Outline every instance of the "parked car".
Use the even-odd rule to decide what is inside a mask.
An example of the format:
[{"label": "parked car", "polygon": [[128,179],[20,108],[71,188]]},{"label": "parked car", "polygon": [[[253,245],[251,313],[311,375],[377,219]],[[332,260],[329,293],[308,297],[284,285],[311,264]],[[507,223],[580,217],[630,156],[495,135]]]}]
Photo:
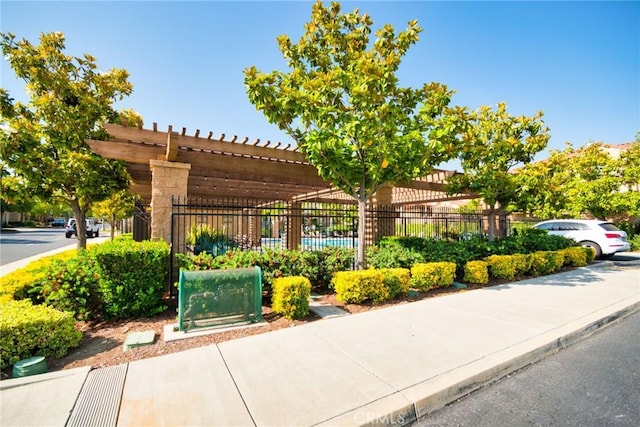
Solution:
[{"label": "parked car", "polygon": [[64,227],[66,222],[66,219],[64,218],[55,218],[52,223],[52,226],[55,227]]},{"label": "parked car", "polygon": [[[86,234],[88,238],[99,237],[99,232],[100,226],[98,222],[95,218],[85,218],[86,228]],[[77,235],[76,222],[75,218],[70,218],[66,228],[65,237],[69,238],[74,235]]]},{"label": "parked car", "polygon": [[534,225],[535,228],[547,230],[549,235],[557,235],[572,239],[578,242],[583,246],[593,248],[596,258],[608,258],[619,252],[630,251],[630,244],[627,239],[627,234],[610,222],[597,220],[557,219],[540,222]]}]

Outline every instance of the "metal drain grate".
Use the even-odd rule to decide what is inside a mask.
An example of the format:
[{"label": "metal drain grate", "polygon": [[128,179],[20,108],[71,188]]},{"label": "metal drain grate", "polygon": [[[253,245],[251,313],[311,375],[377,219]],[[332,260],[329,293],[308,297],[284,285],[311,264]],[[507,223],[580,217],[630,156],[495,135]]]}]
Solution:
[{"label": "metal drain grate", "polygon": [[89,373],[80,393],[66,425],[67,427],[84,426],[116,426],[122,394],[128,366],[127,364],[117,366],[97,369],[93,370]]}]

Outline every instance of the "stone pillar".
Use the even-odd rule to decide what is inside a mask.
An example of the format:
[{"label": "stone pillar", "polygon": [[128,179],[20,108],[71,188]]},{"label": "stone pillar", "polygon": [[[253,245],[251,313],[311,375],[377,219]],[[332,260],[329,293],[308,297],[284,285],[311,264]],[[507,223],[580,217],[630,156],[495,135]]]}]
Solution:
[{"label": "stone pillar", "polygon": [[189,164],[159,160],[150,160],[150,167],[152,174],[151,225],[151,240],[163,240],[170,243],[172,241],[171,236],[171,222],[172,196],[183,198],[187,197],[188,179],[191,165]]}]

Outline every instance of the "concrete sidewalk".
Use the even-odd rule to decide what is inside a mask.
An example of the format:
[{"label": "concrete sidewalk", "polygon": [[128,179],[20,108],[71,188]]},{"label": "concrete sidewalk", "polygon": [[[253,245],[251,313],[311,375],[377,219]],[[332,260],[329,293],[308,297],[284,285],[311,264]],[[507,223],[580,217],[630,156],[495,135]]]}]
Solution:
[{"label": "concrete sidewalk", "polygon": [[640,309],[640,267],[619,268],[608,262],[565,273],[435,298],[349,316],[317,321],[301,326],[107,368],[92,370],[83,368],[3,381],[0,385],[1,421],[2,426],[33,425],[206,426],[361,425],[371,423],[386,425],[407,424],[480,387],[589,335],[603,326]]}]

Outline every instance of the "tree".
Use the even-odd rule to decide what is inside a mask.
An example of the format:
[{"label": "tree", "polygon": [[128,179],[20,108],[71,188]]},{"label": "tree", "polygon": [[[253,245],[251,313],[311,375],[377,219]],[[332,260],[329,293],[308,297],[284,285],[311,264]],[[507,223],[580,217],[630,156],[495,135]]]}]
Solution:
[{"label": "tree", "polygon": [[569,201],[569,210],[574,217],[587,213],[598,219],[603,219],[619,213],[622,207],[618,205],[615,194],[619,192],[621,185],[620,175],[616,163],[609,153],[604,149],[602,143],[594,142],[575,152],[570,161],[571,178],[566,184],[566,190]]},{"label": "tree", "polygon": [[[141,120],[138,115],[130,111],[118,113],[111,106],[132,92],[127,70],[113,69],[107,72],[98,71],[95,58],[87,53],[80,57],[72,57],[65,54],[65,37],[60,33],[40,34],[40,45],[33,45],[27,40],[16,41],[15,35],[1,32],[0,46],[5,57],[18,78],[24,80],[30,98],[27,104],[14,101],[4,89],[0,91],[1,118],[0,155],[3,162],[23,179],[31,194],[56,202],[62,200],[71,208],[78,224],[84,224],[86,213],[94,202],[107,198],[114,192],[129,187],[130,179],[122,162],[104,159],[93,153],[85,141],[89,139],[108,139],[108,134],[100,125],[104,122],[128,122]],[[78,248],[86,248],[86,235],[78,232]]]},{"label": "tree", "polygon": [[24,185],[20,178],[11,175],[6,172],[4,168],[0,168],[0,215],[1,219],[0,226],[6,222],[5,214],[11,212],[19,212],[23,214],[29,212],[33,206],[33,202],[29,200],[24,190]]},{"label": "tree", "polygon": [[569,142],[564,151],[552,151],[549,159],[527,165],[518,172],[517,177],[520,193],[515,205],[516,209],[528,212],[540,218],[548,218],[579,217],[585,214],[602,219],[613,219],[628,220],[635,216],[640,216],[640,142],[636,141],[616,159],[607,151],[602,143],[594,142],[576,151]]},{"label": "tree", "polygon": [[517,196],[510,205],[510,210],[532,214],[534,217],[543,219],[571,217],[569,210],[569,201],[567,195],[567,183],[571,181],[573,172],[571,171],[570,164],[574,149],[568,142],[564,150],[550,150],[550,155],[548,159],[527,164],[520,168],[515,175],[516,185],[518,189]]},{"label": "tree", "polygon": [[95,203],[92,209],[94,215],[101,218],[108,218],[111,225],[110,230],[110,237],[112,241],[114,238],[115,228],[116,222],[129,217],[133,214],[135,203],[139,196],[130,192],[127,190],[121,190],[111,195],[108,199]]},{"label": "tree", "polygon": [[532,117],[522,116],[515,117],[508,114],[506,103],[498,103],[496,111],[488,106],[482,106],[478,110],[465,114],[467,118],[467,126],[462,135],[463,143],[460,158],[464,174],[456,175],[448,180],[448,191],[453,194],[468,191],[478,194],[489,207],[489,240],[495,237],[495,218],[498,205],[505,207],[515,198],[518,190],[516,177],[512,172],[514,167],[531,162],[536,154],[545,148],[549,140],[548,129],[542,120],[542,111]]},{"label": "tree", "polygon": [[416,43],[421,30],[416,21],[409,22],[406,30],[397,34],[391,25],[385,25],[376,32],[376,41],[370,42],[372,19],[366,14],[360,14],[357,9],[350,13],[342,14],[340,4],[334,2],[327,8],[318,0],[312,7],[311,20],[305,26],[305,33],[295,45],[286,34],[276,39],[291,72],[274,71],[265,74],[253,66],[244,70],[248,98],[269,120],[292,137],[310,164],[316,167],[320,176],[355,199],[358,204],[358,248],[355,267],[364,268],[366,208],[367,201],[383,186],[390,183],[404,183],[427,173],[435,166],[455,156],[456,148],[457,116],[451,113],[448,105],[453,92],[440,83],[426,84],[417,89],[401,87],[396,73],[409,47]]}]

